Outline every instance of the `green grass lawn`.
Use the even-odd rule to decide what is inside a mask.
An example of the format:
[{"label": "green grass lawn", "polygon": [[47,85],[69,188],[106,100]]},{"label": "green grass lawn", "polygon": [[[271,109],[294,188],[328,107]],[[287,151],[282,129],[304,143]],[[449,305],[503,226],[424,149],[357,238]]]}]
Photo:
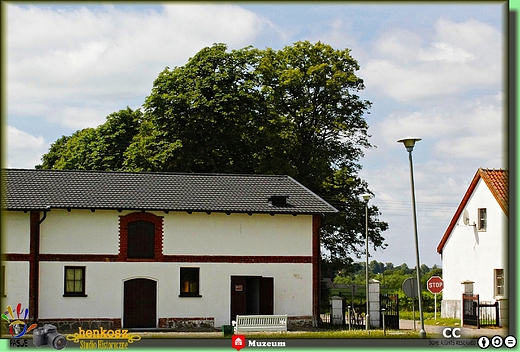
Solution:
[{"label": "green grass lawn", "polygon": [[[381,330],[372,330],[368,331],[362,330],[328,330],[324,331],[307,331],[273,332],[256,332],[242,333],[249,339],[255,338],[262,339],[305,339],[340,339],[349,338],[353,339],[380,338],[419,338],[418,332],[409,331],[387,330],[386,333]],[[171,334],[166,332],[164,333],[138,333],[144,338],[231,338],[230,336],[226,337],[221,334],[213,333],[209,334],[197,333],[177,333]]]},{"label": "green grass lawn", "polygon": [[[423,315],[424,319],[424,323],[427,325],[450,326],[460,326],[460,319],[450,318],[440,318],[440,312],[437,312],[437,318],[434,317],[434,313],[428,312],[424,312]],[[400,311],[399,314],[399,318],[405,320],[413,320],[413,312],[407,311]],[[415,320],[418,321],[420,320],[419,312],[417,310],[415,313]]]}]

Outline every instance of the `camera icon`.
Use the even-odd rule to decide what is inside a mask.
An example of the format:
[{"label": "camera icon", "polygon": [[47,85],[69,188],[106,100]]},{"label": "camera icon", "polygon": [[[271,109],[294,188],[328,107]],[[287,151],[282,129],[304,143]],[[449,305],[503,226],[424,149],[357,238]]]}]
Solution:
[{"label": "camera icon", "polygon": [[33,344],[38,348],[44,345],[48,345],[52,347],[57,350],[60,350],[66,347],[67,342],[64,336],[58,333],[56,326],[50,324],[46,324],[42,327],[36,328],[33,333]]}]

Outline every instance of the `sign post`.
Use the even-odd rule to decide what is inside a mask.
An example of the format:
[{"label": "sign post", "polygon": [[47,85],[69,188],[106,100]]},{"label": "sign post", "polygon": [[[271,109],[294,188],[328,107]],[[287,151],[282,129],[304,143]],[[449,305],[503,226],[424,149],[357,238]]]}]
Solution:
[{"label": "sign post", "polygon": [[434,304],[435,308],[434,315],[436,321],[437,301],[436,297],[438,293],[442,292],[443,288],[443,280],[438,276],[432,276],[427,282],[427,287],[430,292],[434,294]]},{"label": "sign post", "polygon": [[414,331],[416,330],[415,321],[416,323],[415,316],[415,299],[418,295],[418,290],[416,289],[417,285],[417,279],[412,277],[406,279],[405,280],[402,285],[402,288],[406,296],[412,298],[413,319],[414,327]]}]

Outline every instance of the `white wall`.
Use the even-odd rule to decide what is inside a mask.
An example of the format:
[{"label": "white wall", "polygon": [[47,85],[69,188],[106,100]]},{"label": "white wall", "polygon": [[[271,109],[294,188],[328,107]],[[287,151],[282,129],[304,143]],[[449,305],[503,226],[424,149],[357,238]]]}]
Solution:
[{"label": "white wall", "polygon": [[[241,275],[274,277],[274,314],[287,314],[291,316],[312,316],[312,264],[242,264],[198,263],[106,263],[92,262],[84,263],[72,262],[68,263],[44,262],[41,265],[40,318],[122,318],[123,306],[123,281],[134,278],[149,278],[157,281],[158,301],[157,299],[158,318],[201,317],[215,317],[215,327],[230,323],[230,276]],[[63,297],[64,283],[64,269],[65,265],[86,266],[86,281],[85,286],[87,297]],[[179,297],[180,281],[180,267],[200,267],[200,297]]]},{"label": "white wall", "polygon": [[480,301],[494,301],[494,269],[504,269],[504,273],[507,277],[507,257],[506,253],[507,235],[507,218],[496,200],[482,178],[478,183],[466,206],[470,216],[470,224],[477,223],[477,208],[487,208],[487,232],[477,231],[475,226],[464,225],[461,216],[456,224],[452,233],[445,245],[442,256],[443,277],[444,283],[443,300],[460,300],[463,292],[463,285],[459,282],[467,280],[474,281],[474,294],[480,294]]},{"label": "white wall", "polygon": [[250,216],[246,214],[234,214],[228,215],[221,213],[195,213],[191,214],[183,213],[171,213],[165,216],[164,227],[164,242],[163,246],[164,254],[192,255],[312,255],[312,215],[280,215],[254,214]]},{"label": "white wall", "polygon": [[[40,262],[40,294],[39,317],[43,319],[62,318],[122,318],[123,304],[123,281],[133,278],[148,278],[158,281],[158,317],[214,317],[216,326],[229,323],[230,307],[230,277],[236,275],[274,277],[274,313],[295,316],[312,316],[312,264],[260,264],[135,262]],[[312,215],[287,215],[241,214],[201,213],[151,212],[164,218],[163,255],[312,256]],[[71,211],[52,209],[41,225],[41,254],[119,254],[119,218],[132,212],[76,210]],[[29,253],[29,213],[10,212],[8,216],[7,233],[2,235],[8,245],[2,248],[3,253]],[[12,295],[24,305],[28,304],[28,262],[9,262],[7,267],[8,295]],[[86,297],[63,297],[64,285],[64,269],[65,265],[76,266],[86,266]],[[200,267],[200,298],[179,298],[179,267]]]},{"label": "white wall", "polygon": [[[312,215],[293,216],[280,214],[273,216],[261,214],[254,214],[250,216],[246,214],[200,213],[171,212],[167,214],[160,212],[150,212],[163,218],[163,254],[170,255],[312,255]],[[41,225],[41,253],[58,254],[117,254],[119,250],[119,217],[132,212],[103,211],[77,210],[70,211],[54,209],[48,213],[47,218]]]},{"label": "white wall", "polygon": [[7,253],[28,254],[30,251],[30,214],[16,211],[2,211],[2,253]]},{"label": "white wall", "polygon": [[41,242],[40,253],[51,254],[118,254],[119,239],[118,235],[119,227],[118,211],[107,211],[99,210],[92,212],[89,210],[73,210],[69,212],[59,209],[53,209],[48,212],[46,220],[42,222],[40,230],[41,238]]},{"label": "white wall", "polygon": [[11,305],[14,309],[18,303],[21,303],[22,308],[29,308],[29,262],[13,262],[15,261],[7,262],[3,261],[2,263],[5,267],[5,291],[6,297],[2,297],[2,309],[5,310],[7,305]]}]

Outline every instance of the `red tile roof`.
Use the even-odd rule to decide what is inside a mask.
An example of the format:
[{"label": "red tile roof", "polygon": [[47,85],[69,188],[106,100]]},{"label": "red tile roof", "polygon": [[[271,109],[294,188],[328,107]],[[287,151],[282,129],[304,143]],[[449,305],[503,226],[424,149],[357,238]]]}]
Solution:
[{"label": "red tile roof", "polygon": [[437,248],[437,253],[442,254],[443,248],[454,228],[456,223],[465,207],[477,184],[480,179],[484,181],[502,209],[507,217],[508,215],[508,170],[496,169],[487,169],[479,168],[476,173],[467,190],[450,223]]}]

